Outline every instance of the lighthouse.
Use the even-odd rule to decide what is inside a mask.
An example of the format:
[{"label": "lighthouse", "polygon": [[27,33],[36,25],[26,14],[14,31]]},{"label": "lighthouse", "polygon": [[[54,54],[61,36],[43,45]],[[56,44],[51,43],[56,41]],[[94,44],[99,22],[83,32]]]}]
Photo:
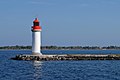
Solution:
[{"label": "lighthouse", "polygon": [[32,54],[35,55],[42,55],[41,50],[41,29],[42,31],[40,24],[39,26],[40,23],[38,19],[39,18],[35,18],[34,22],[33,20],[33,25],[31,30],[32,32]]}]

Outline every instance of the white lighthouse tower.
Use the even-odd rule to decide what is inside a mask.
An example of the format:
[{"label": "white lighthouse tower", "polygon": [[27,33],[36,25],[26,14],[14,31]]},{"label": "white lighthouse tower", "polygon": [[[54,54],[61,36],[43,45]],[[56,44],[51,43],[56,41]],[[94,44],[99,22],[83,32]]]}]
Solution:
[{"label": "white lighthouse tower", "polygon": [[33,25],[31,30],[32,32],[32,54],[35,55],[42,55],[41,50],[41,26],[39,26],[39,21],[36,17],[34,21],[33,20]]}]

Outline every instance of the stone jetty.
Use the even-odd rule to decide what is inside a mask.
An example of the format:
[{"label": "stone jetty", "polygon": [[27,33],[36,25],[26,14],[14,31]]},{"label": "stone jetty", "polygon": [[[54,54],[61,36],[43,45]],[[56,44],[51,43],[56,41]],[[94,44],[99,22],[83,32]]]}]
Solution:
[{"label": "stone jetty", "polygon": [[57,55],[40,55],[42,56],[36,55],[28,55],[20,54],[22,55],[18,55],[13,58],[10,59],[17,60],[28,60],[43,61],[55,61],[70,60],[120,60],[120,54],[71,54]]}]

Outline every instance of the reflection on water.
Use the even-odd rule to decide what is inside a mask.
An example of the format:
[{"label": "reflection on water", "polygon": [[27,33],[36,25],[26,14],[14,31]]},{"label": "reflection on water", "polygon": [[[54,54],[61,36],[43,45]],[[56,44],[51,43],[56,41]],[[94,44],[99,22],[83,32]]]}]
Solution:
[{"label": "reflection on water", "polygon": [[33,73],[34,80],[36,80],[41,79],[42,73],[41,69],[42,71],[42,62],[40,61],[35,61],[33,62],[34,70],[34,75]]}]

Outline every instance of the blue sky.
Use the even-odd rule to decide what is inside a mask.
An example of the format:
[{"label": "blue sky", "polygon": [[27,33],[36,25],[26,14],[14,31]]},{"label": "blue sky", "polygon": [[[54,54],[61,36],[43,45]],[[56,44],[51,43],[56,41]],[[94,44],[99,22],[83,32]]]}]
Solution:
[{"label": "blue sky", "polygon": [[37,17],[38,17],[41,23],[42,29],[42,45],[48,45],[69,46],[74,46],[78,45],[85,46],[106,46],[113,45],[120,46],[120,0],[0,0],[0,46],[11,45],[31,45],[32,40],[31,39],[31,30],[32,22],[36,16]]}]

